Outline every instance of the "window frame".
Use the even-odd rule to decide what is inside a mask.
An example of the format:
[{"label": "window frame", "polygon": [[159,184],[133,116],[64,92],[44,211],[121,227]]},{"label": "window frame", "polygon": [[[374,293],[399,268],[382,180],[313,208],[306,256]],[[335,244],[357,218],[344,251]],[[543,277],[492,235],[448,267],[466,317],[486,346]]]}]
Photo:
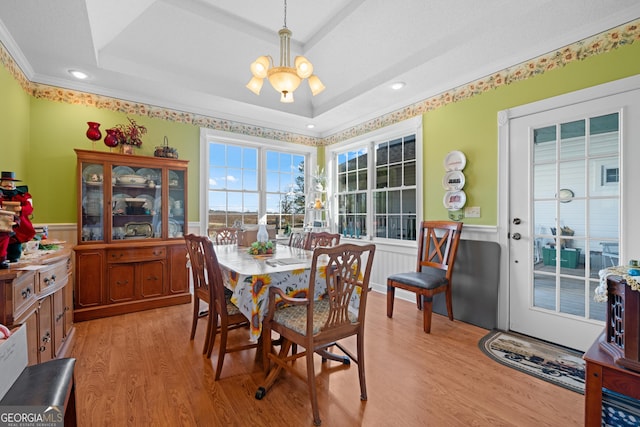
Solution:
[{"label": "window frame", "polygon": [[[327,174],[329,189],[329,199],[331,203],[332,221],[331,228],[332,232],[338,232],[337,190],[338,186],[338,155],[350,150],[355,151],[363,147],[367,147],[367,159],[369,172],[367,178],[366,225],[368,234],[363,238],[353,238],[354,242],[363,240],[402,246],[417,247],[417,235],[415,240],[404,240],[385,237],[385,238],[375,236],[374,227],[374,192],[381,190],[375,188],[375,146],[379,143],[405,137],[411,134],[415,134],[416,158],[416,183],[415,187],[416,193],[416,228],[423,219],[423,193],[422,189],[423,175],[423,137],[421,117],[416,117],[388,127],[326,147],[325,156],[327,167]],[[341,240],[352,240],[350,236],[342,236]],[[393,187],[399,189],[404,187]]]},{"label": "window frame", "polygon": [[258,222],[264,222],[267,216],[266,165],[267,158],[266,151],[273,151],[305,156],[305,188],[311,180],[311,175],[317,163],[317,147],[272,140],[249,135],[238,135],[206,128],[200,128],[200,154],[198,188],[199,210],[199,222],[201,233],[206,232],[208,225],[209,188],[208,184],[209,158],[209,150],[211,142],[254,148],[258,151],[257,183],[258,201]]}]

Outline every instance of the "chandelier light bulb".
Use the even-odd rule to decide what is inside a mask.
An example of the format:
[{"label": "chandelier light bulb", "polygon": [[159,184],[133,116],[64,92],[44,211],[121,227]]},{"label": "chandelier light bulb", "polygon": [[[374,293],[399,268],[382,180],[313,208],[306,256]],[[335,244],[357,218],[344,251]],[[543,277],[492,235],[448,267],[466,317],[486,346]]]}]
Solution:
[{"label": "chandelier light bulb", "polygon": [[269,67],[269,60],[267,56],[261,56],[256,59],[256,61],[251,64],[250,68],[252,73],[254,77],[258,78],[263,79],[267,77],[267,71]]},{"label": "chandelier light bulb", "polygon": [[315,96],[325,90],[325,86],[324,85],[316,75],[311,75],[308,79],[309,86],[311,90],[313,96]]},{"label": "chandelier light bulb", "polygon": [[293,103],[294,101],[293,93],[291,91],[291,93],[284,91],[286,92],[282,92],[281,95],[280,102],[285,103]]},{"label": "chandelier light bulb", "polygon": [[263,79],[257,77],[253,77],[246,86],[247,88],[257,95],[259,95],[262,87],[263,85]]},{"label": "chandelier light bulb", "polygon": [[303,56],[297,56],[295,59],[295,65],[297,73],[302,79],[307,78],[311,76],[313,72],[313,65]]}]

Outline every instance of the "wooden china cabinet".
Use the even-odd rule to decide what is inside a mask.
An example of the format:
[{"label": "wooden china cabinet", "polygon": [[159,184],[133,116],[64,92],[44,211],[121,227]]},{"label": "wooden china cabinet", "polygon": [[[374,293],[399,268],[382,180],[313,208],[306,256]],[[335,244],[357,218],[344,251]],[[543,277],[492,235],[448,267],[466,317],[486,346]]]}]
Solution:
[{"label": "wooden china cabinet", "polygon": [[101,152],[76,149],[77,159],[77,192],[78,241],[75,247],[76,268],[74,320],[79,321],[190,302],[186,249],[183,236],[187,229],[187,175],[188,161],[164,158]]}]

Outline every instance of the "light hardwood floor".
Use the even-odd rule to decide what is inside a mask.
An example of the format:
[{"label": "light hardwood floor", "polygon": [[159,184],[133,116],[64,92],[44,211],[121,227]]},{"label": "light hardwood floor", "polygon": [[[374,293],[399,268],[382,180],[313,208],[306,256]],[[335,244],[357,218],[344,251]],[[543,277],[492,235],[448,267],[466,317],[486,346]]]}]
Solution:
[{"label": "light hardwood floor", "polygon": [[[394,319],[386,318],[386,296],[372,292],[367,309],[366,342],[366,370],[368,402],[360,402],[356,364],[346,367],[332,361],[322,364],[318,356],[316,367],[320,412],[323,426],[575,426],[583,425],[583,396],[506,367],[491,360],[479,350],[477,343],[488,331],[459,321],[449,322],[446,317],[434,314],[431,335],[422,332],[422,315],[413,304],[396,299]],[[260,402],[254,399],[254,394],[264,375],[254,360],[254,350],[227,355],[220,381],[213,381],[218,341],[211,361],[202,356],[204,320],[200,320],[195,340],[189,341],[191,305],[172,307],[77,323],[75,345],[71,356],[76,357],[77,409],[80,426],[313,426],[306,383],[286,373]],[[243,329],[231,332],[232,337],[247,338],[248,332]],[[299,368],[304,372],[304,361],[298,361]],[[346,341],[349,347],[355,348],[355,341]]]}]

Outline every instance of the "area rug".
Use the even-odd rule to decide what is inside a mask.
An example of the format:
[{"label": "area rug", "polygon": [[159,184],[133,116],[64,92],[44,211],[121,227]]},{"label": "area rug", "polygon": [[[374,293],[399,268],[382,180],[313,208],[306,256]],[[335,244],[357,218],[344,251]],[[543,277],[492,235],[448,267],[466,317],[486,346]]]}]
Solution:
[{"label": "area rug", "polygon": [[[479,347],[488,357],[502,364],[544,380],[584,395],[585,379],[585,364],[582,358],[582,353],[511,332],[507,333],[493,330],[480,340]],[[630,426],[640,427],[640,402],[606,389],[603,392],[602,425],[607,427]]]},{"label": "area rug", "polygon": [[581,353],[511,332],[492,331],[480,340],[479,347],[489,357],[502,364],[579,393],[584,393],[585,379],[585,364]]}]

